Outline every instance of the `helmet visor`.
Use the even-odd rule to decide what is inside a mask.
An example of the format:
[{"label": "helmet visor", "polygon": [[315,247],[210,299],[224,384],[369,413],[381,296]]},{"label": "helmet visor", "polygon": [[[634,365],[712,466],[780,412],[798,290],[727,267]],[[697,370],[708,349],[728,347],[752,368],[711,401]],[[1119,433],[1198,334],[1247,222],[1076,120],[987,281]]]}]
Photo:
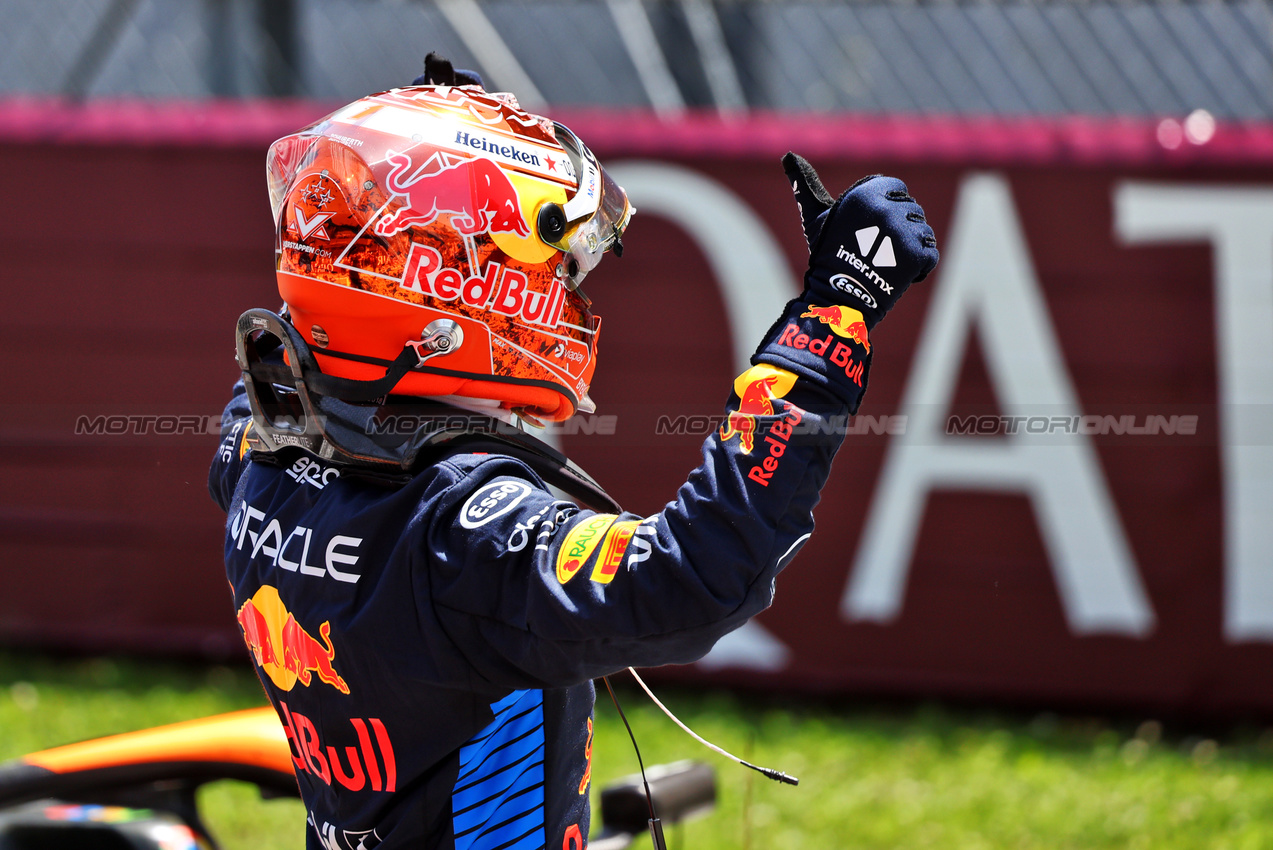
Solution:
[{"label": "helmet visor", "polygon": [[578,182],[576,193],[563,207],[567,225],[565,235],[554,245],[567,253],[574,263],[566,279],[568,288],[576,289],[587,273],[597,266],[605,252],[618,243],[635,209],[631,204],[625,192],[600,165],[590,150],[567,128],[560,124],[554,124],[557,138],[571,159]]}]

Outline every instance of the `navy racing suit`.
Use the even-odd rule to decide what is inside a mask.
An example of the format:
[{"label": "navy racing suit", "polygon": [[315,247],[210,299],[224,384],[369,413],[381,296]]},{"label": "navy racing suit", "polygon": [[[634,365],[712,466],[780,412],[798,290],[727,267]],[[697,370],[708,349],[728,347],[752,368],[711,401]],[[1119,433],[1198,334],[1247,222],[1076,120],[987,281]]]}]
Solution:
[{"label": "navy racing suit", "polygon": [[261,463],[245,448],[251,413],[241,382],[223,416],[222,439],[209,477],[212,496],[227,513],[225,558],[237,618],[263,684],[286,730],[309,823],[309,848],[583,849],[588,835],[595,678],[624,667],[690,663],[773,601],[774,580],[813,531],[812,512],[841,440],[842,425],[861,397],[870,360],[865,343],[833,332],[807,302],[793,301],[734,388],[721,427],[703,443],[703,460],[663,510],[650,516],[599,513],[555,497],[528,464],[501,454],[443,453],[403,483],[388,487],[300,452],[282,464]]}]

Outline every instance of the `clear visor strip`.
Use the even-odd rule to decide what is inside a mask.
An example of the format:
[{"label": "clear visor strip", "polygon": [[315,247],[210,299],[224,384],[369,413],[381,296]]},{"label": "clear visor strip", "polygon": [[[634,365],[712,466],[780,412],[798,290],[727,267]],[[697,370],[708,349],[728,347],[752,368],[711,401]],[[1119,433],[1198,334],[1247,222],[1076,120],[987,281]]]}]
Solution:
[{"label": "clear visor strip", "polygon": [[[582,167],[579,177],[578,189],[562,208],[567,222],[573,222],[593,214],[599,209],[601,203],[602,185],[600,168],[588,151],[582,150],[580,154],[580,163]],[[590,186],[590,191],[585,190]]]}]

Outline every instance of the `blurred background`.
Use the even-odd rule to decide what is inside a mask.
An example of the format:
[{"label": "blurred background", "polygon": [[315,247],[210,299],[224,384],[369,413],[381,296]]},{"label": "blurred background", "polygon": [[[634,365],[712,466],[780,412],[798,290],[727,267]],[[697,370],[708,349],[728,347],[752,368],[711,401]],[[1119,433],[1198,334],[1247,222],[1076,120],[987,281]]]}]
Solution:
[{"label": "blurred background", "polygon": [[[29,690],[112,686],[145,701],[160,676],[188,682],[201,701],[159,712],[96,712],[97,719],[177,719],[223,689],[232,708],[251,700],[249,664],[225,591],[220,559],[223,520],[204,489],[221,406],[236,376],[231,329],[244,308],[276,305],[264,163],[268,143],[367,93],[409,83],[433,49],[573,128],[599,155],[639,207],[624,253],[588,278],[606,332],[592,394],[600,409],[549,434],[632,511],[657,511],[698,461],[698,445],[717,425],[729,384],[803,274],[805,247],[778,158],[789,149],[806,155],[834,193],[868,172],[897,174],[924,206],[943,250],[942,264],[872,336],[874,371],[817,513],[820,529],[779,583],[777,604],[694,666],[650,673],[708,716],[737,718],[725,732],[767,745],[771,734],[846,742],[820,763],[844,793],[728,815],[734,847],[740,819],[771,843],[848,835],[841,821],[815,827],[809,809],[853,811],[862,846],[1058,846],[1273,846],[1268,724],[1273,717],[1273,25],[1270,2],[784,2],[780,0],[309,0],[0,0],[0,171],[6,204],[0,348],[7,363],[0,468],[0,683],[0,722],[12,756],[82,730],[17,735],[47,709]],[[1059,816],[1028,826],[1023,794]],[[63,658],[129,655],[122,668]],[[960,780],[990,765],[985,787]],[[845,785],[849,762],[864,785]]]},{"label": "blurred background", "polygon": [[1270,84],[1269,7],[1263,2],[974,3],[788,2],[753,0],[593,0],[589,2],[522,2],[518,0],[307,0],[5,0],[7,27],[0,39],[0,90],[8,94],[79,98],[306,98],[341,103],[397,85],[421,63],[420,49],[435,49],[462,66],[478,69],[490,84],[516,92],[527,107],[579,105],[647,109],[663,114],[699,109],[739,112],[766,110],[922,115],[1089,116],[1183,117],[1200,108],[1219,120],[1266,120],[1273,106]]}]

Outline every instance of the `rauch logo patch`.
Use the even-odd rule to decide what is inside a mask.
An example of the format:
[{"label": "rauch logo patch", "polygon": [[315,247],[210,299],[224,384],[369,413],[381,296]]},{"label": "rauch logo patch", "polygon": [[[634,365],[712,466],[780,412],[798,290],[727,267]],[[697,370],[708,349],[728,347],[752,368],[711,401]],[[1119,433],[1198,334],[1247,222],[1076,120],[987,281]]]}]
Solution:
[{"label": "rauch logo patch", "polygon": [[618,519],[616,514],[598,514],[574,526],[569,532],[558,553],[556,561],[556,574],[560,583],[565,584],[579,571],[601,542],[605,531]]}]

